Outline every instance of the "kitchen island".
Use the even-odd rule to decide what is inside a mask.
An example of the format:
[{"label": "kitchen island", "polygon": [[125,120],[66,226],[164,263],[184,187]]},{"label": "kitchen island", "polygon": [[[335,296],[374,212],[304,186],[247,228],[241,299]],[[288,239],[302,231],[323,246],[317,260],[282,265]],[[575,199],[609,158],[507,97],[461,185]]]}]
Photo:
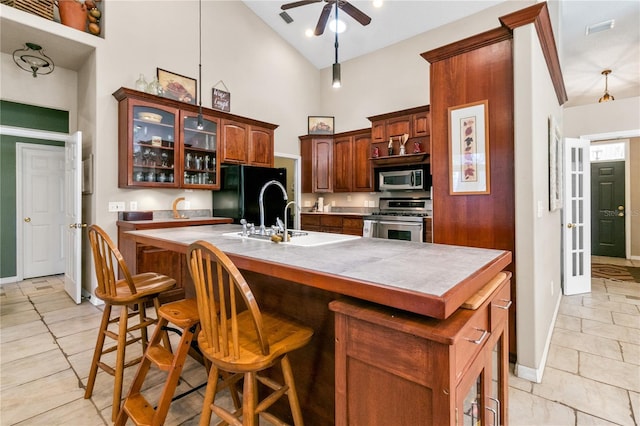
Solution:
[{"label": "kitchen island", "polygon": [[[505,251],[377,239],[361,238],[309,247],[303,247],[224,235],[242,229],[237,225],[216,225],[182,228],[160,229],[123,232],[121,238],[185,254],[189,244],[200,239],[211,242],[226,253],[243,273],[262,309],[275,309],[298,320],[314,329],[314,337],[308,346],[292,354],[299,395],[307,424],[348,424],[346,413],[346,399],[353,400],[353,396],[346,387],[348,372],[342,359],[337,359],[334,349],[337,338],[333,313],[328,308],[329,303],[339,299],[341,304],[332,307],[341,317],[341,334],[345,331],[346,317],[354,317],[356,311],[366,313],[370,325],[387,315],[384,334],[369,337],[373,343],[386,341],[398,331],[422,338],[424,350],[437,351],[443,362],[424,364],[422,371],[413,369],[415,377],[438,376],[444,370],[446,377],[428,384],[421,380],[422,385],[442,386],[423,407],[428,407],[434,421],[420,420],[425,424],[455,424],[455,407],[442,399],[455,400],[453,389],[484,356],[480,348],[490,341],[486,335],[502,339],[506,324],[491,320],[494,296],[499,293],[508,300],[508,275],[500,272],[511,262],[511,253]],[[474,310],[458,309],[465,301],[492,282],[496,290]],[[472,348],[468,350],[457,344],[464,340],[463,332],[479,333],[483,336],[473,335]],[[402,359],[394,359],[387,362],[402,370]],[[412,407],[397,407],[398,412],[412,413]],[[415,352],[415,343],[411,343],[406,353]],[[375,356],[382,361],[386,356],[383,350]],[[376,418],[376,407],[372,405],[368,411]],[[372,389],[359,389],[363,396]],[[193,291],[186,287],[187,296],[193,296]],[[501,373],[503,389],[507,377]],[[387,328],[397,319],[402,322]],[[379,389],[383,394],[394,389]],[[425,409],[415,410],[423,415]],[[433,349],[439,345],[446,349]]]}]

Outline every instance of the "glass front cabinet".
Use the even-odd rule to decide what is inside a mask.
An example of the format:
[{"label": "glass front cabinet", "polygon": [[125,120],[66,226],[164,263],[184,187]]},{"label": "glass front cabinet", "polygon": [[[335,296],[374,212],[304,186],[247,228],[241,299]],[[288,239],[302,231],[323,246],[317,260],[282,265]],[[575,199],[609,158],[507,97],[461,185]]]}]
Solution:
[{"label": "glass front cabinet", "polygon": [[218,135],[219,119],[203,113],[203,127],[198,129],[198,112],[183,109],[179,102],[168,100],[160,102],[154,96],[128,89],[121,88],[114,95],[119,102],[119,188],[140,187],[206,189],[219,189],[220,185],[219,179],[220,165],[217,153],[219,144]]}]

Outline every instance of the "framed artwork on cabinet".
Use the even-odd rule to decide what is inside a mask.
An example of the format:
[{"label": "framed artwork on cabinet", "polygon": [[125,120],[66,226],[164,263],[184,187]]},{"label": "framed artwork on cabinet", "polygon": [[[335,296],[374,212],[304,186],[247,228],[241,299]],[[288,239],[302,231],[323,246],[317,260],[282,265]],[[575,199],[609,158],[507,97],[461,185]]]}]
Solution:
[{"label": "framed artwork on cabinet", "polygon": [[563,163],[562,154],[562,147],[560,131],[553,116],[549,116],[548,123],[549,169],[549,211],[555,211],[561,208],[563,203],[562,194],[562,187],[563,183],[562,174],[562,167]]},{"label": "framed artwork on cabinet", "polygon": [[191,104],[196,104],[197,98],[197,80],[158,68],[157,69],[157,77],[162,89],[162,95],[167,98]]},{"label": "framed artwork on cabinet", "polygon": [[330,135],[334,134],[334,117],[328,116],[308,116],[308,135]]},{"label": "framed artwork on cabinet", "polygon": [[490,194],[490,166],[488,122],[488,100],[483,101],[456,106],[448,108],[449,118],[449,173],[450,195]]}]

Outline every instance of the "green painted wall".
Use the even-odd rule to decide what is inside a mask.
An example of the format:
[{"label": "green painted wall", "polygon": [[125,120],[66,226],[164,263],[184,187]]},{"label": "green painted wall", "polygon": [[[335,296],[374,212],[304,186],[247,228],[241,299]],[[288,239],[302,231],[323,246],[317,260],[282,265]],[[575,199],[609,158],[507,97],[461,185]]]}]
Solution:
[{"label": "green painted wall", "polygon": [[[0,278],[17,276],[16,249],[16,143],[29,143],[47,145],[64,146],[63,142],[34,139],[4,135],[0,135],[0,273]],[[69,123],[68,112],[59,110],[38,107],[0,100],[0,124],[9,126],[66,133],[69,131]]]}]

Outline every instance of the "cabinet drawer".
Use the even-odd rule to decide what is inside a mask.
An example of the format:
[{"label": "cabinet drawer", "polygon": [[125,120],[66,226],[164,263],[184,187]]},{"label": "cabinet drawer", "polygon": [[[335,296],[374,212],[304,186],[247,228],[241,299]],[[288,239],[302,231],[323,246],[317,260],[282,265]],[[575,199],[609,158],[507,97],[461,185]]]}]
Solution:
[{"label": "cabinet drawer", "polygon": [[506,282],[493,299],[490,306],[490,317],[491,331],[493,331],[502,324],[507,321],[510,305],[511,307],[510,288],[510,282],[508,279]]},{"label": "cabinet drawer", "polygon": [[318,215],[308,215],[302,214],[301,217],[301,225],[304,226],[320,226],[320,216]]},{"label": "cabinet drawer", "polygon": [[467,365],[474,359],[476,355],[483,347],[490,335],[489,328],[489,308],[485,305],[477,310],[472,317],[459,332],[459,337],[454,347],[455,353],[455,377],[457,381],[465,370]]},{"label": "cabinet drawer", "polygon": [[329,215],[322,215],[320,220],[320,224],[325,227],[331,227],[342,228],[343,224],[343,219],[341,216]]}]

